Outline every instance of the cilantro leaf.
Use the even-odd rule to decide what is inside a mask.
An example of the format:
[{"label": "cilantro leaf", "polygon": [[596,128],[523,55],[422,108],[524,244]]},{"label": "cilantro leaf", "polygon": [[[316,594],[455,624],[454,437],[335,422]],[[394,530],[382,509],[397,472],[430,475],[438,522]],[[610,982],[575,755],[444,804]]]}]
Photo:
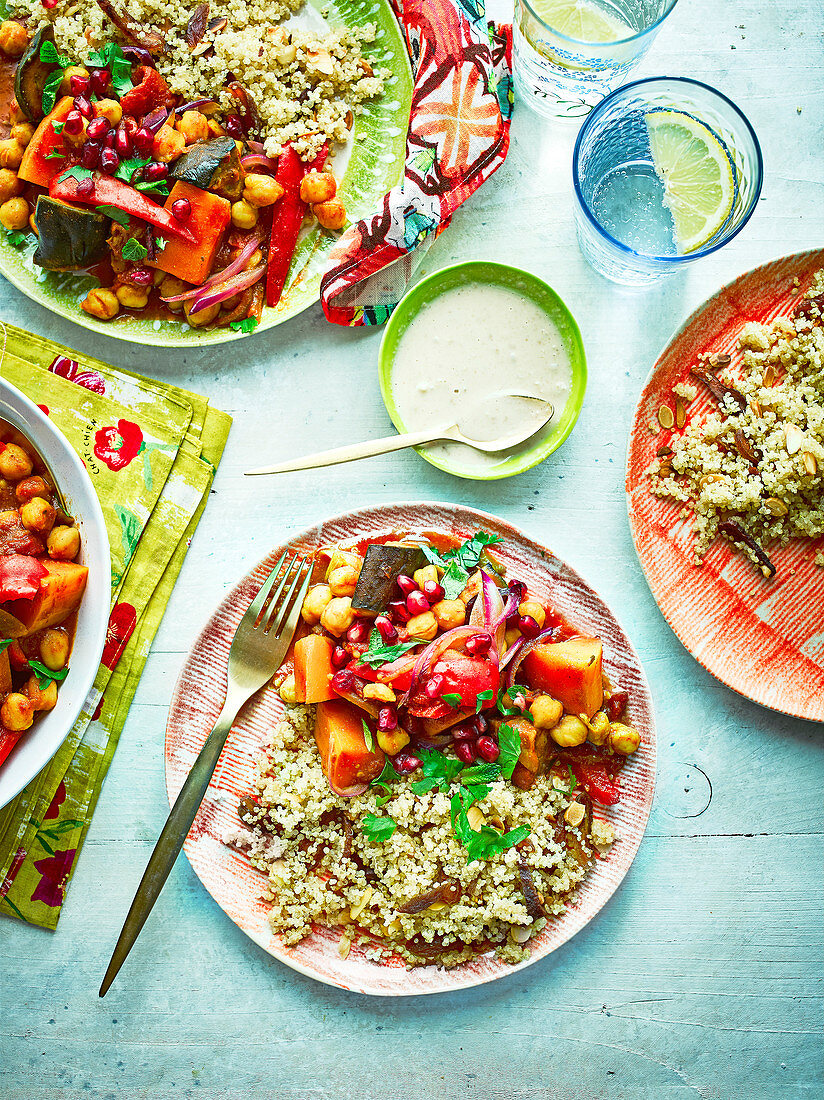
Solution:
[{"label": "cilantro leaf", "polygon": [[66,155],[65,153],[55,149],[48,153],[44,159],[65,159]]},{"label": "cilantro leaf", "polygon": [[155,246],[158,251],[164,251],[168,243],[167,239],[162,237],[155,237]]},{"label": "cilantro leaf", "polygon": [[483,702],[487,702],[492,700],[494,693],[492,689],[489,689],[485,691],[478,693],[476,697],[476,713],[480,713],[483,708],[482,706]]},{"label": "cilantro leaf", "polygon": [[361,831],[365,838],[373,843],[381,843],[391,838],[396,828],[396,822],[389,816],[380,817],[368,812],[361,821]]},{"label": "cilantro leaf", "polygon": [[456,693],[448,693],[441,696],[442,700],[454,709],[459,710],[461,707],[462,699],[460,694]]},{"label": "cilantro leaf", "polygon": [[387,793],[386,798],[391,797],[392,784],[400,780],[401,776],[393,767],[388,757],[386,757],[383,768],[379,776],[372,780],[370,787],[381,789]]},{"label": "cilantro leaf", "polygon": [[99,205],[95,207],[98,212],[110,218],[122,226],[128,227],[130,220],[130,216],[123,211],[115,207],[107,205]]},{"label": "cilantro leaf", "polygon": [[122,255],[124,259],[131,261],[139,261],[143,259],[147,256],[147,248],[134,238],[128,238],[125,242],[122,249]]},{"label": "cilantro leaf", "polygon": [[422,760],[424,778],[409,784],[415,794],[421,794],[436,788],[445,793],[453,779],[459,774],[464,766],[461,761],[433,750],[421,750],[417,755]]},{"label": "cilantro leaf", "polygon": [[256,317],[250,316],[238,321],[230,322],[230,329],[244,333],[252,333],[256,327],[258,322]]},{"label": "cilantro leaf", "polygon": [[46,64],[53,64],[61,66],[64,70],[69,64],[69,58],[59,54],[53,41],[45,41],[41,44],[40,51],[40,60]]},{"label": "cilantro leaf", "polygon": [[52,681],[63,681],[66,677],[68,673],[68,666],[58,670],[52,670],[37,660],[29,659],[28,663],[37,676],[38,684],[41,690],[46,689]]},{"label": "cilantro leaf", "polygon": [[8,244],[15,248],[20,249],[26,244],[29,238],[29,234],[22,231],[13,231],[5,230],[6,238]]},{"label": "cilantro leaf", "polygon": [[88,65],[97,68],[108,68],[111,74],[113,90],[119,99],[134,87],[131,80],[131,63],[117,43],[109,42],[99,49],[91,52],[88,59]]},{"label": "cilantro leaf", "polygon": [[498,761],[502,776],[507,779],[511,777],[520,755],[521,749],[521,740],[519,732],[508,724],[501,724],[498,731],[498,741],[500,753]]},{"label": "cilantro leaf", "polygon": [[380,795],[376,797],[376,805],[379,809],[386,805],[392,796],[389,793],[384,795]]},{"label": "cilantro leaf", "polygon": [[58,183],[67,179],[72,178],[78,181],[92,177],[93,174],[91,170],[84,167],[82,165],[76,164],[69,168],[58,177]]},{"label": "cilantro leaf", "polygon": [[373,629],[370,635],[368,650],[359,659],[359,663],[374,668],[392,662],[405,653],[421,644],[427,644],[424,639],[410,639],[409,641],[392,645],[386,645],[377,629]]},{"label": "cilantro leaf", "polygon": [[44,115],[48,115],[54,108],[57,96],[57,92],[63,77],[62,69],[57,69],[48,75],[43,86],[42,99],[42,108]]},{"label": "cilantro leaf", "polygon": [[367,750],[371,753],[374,747],[373,736],[372,732],[364,719],[362,719],[364,738]]},{"label": "cilantro leaf", "polygon": [[514,699],[520,695],[526,696],[529,689],[522,685],[516,684],[508,688],[502,687],[498,693],[497,708],[502,715],[509,717],[525,717],[531,721],[533,716],[529,710],[522,710],[516,706],[507,704],[503,699],[508,695],[510,699]]},{"label": "cilantro leaf", "polygon": [[436,565],[445,572],[441,582],[445,591],[445,599],[455,599],[465,587],[471,572],[479,567],[481,557],[486,547],[503,541],[496,535],[491,535],[479,530],[474,536],[455,549],[440,551],[430,546],[422,546],[423,551],[429,562]]},{"label": "cilantro leaf", "polygon": [[143,168],[150,162],[148,158],[131,157],[121,160],[115,173],[115,177],[128,183],[132,183],[132,177],[137,170]]},{"label": "cilantro leaf", "polygon": [[478,800],[473,791],[459,786],[452,798],[450,807],[452,823],[455,834],[466,850],[468,862],[490,859],[518,843],[529,835],[530,829],[526,824],[503,834],[490,826],[484,825],[477,831],[472,829],[468,821],[467,810]]}]

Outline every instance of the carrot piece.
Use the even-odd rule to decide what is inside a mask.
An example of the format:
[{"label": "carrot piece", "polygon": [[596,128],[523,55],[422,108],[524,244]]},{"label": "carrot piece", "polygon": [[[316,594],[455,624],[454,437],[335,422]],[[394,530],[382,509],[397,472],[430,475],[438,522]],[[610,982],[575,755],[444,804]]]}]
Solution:
[{"label": "carrot piece", "polygon": [[324,772],[333,790],[342,793],[364,786],[382,772],[385,755],[376,745],[371,751],[366,746],[361,713],[357,708],[343,701],[338,700],[317,703],[314,733]]},{"label": "carrot piece", "polygon": [[11,601],[4,608],[23,623],[30,634],[62,622],[78,608],[85,590],[88,572],[87,567],[71,562],[62,562],[40,559],[47,572],[40,582],[40,589],[33,599]]},{"label": "carrot piece", "polygon": [[[65,170],[67,165],[66,152],[62,136],[57,134],[52,124],[57,123],[60,129],[73,105],[73,96],[64,96],[58,102],[51,112],[40,122],[26,148],[17,173],[20,180],[47,188],[55,177]],[[50,157],[52,153],[64,155]]]},{"label": "carrot piece", "polygon": [[335,671],[331,661],[334,645],[329,639],[319,635],[309,634],[299,639],[294,645],[294,669],[297,701],[313,704],[335,699],[337,695],[330,689],[330,679]]},{"label": "carrot piece", "polygon": [[197,239],[194,245],[178,239],[167,237],[165,247],[159,251],[155,260],[145,263],[191,284],[200,285],[210,274],[231,219],[231,204],[227,199],[201,189],[185,181],[176,181],[165,203],[165,209],[171,212],[172,204],[183,197],[189,201],[191,208],[191,218],[185,223]]},{"label": "carrot piece", "polygon": [[529,685],[539,691],[548,693],[561,702],[567,712],[576,715],[584,713],[589,718],[601,707],[603,700],[602,645],[599,638],[575,637],[562,642],[537,645],[526,657],[522,666],[524,678]]}]

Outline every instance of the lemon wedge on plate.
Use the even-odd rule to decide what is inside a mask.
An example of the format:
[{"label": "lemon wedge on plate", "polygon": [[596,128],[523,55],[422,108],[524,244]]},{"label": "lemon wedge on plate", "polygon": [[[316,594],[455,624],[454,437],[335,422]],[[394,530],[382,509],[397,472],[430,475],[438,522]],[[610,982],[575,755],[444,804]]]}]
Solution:
[{"label": "lemon wedge on plate", "polygon": [[558,32],[571,38],[584,42],[611,42],[626,37],[633,32],[631,27],[616,16],[601,9],[589,0],[534,0],[533,6],[536,13]]},{"label": "lemon wedge on plate", "polygon": [[712,238],[726,221],[732,208],[735,194],[735,181],[732,160],[726,147],[710,128],[688,114],[672,110],[660,110],[647,113],[646,120],[654,167],[664,186],[664,203],[672,215],[678,249],[683,253],[694,251]]}]

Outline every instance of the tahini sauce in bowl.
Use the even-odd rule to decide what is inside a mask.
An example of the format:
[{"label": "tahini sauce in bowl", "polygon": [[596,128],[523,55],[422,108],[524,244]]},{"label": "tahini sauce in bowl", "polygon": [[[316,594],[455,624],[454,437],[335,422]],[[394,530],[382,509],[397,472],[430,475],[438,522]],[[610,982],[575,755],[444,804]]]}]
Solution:
[{"label": "tahini sauce in bowl", "polygon": [[[486,454],[460,443],[431,444],[420,451],[437,465],[459,475],[478,478],[504,476],[530,467],[557,447],[574,422],[584,383],[575,386],[570,332],[562,333],[545,306],[513,286],[467,278],[430,297],[398,334],[388,371],[388,395],[397,413],[396,426],[408,431],[449,426],[458,422],[466,435],[483,441],[514,434],[535,415],[534,403],[501,395],[518,391],[544,398],[555,407],[551,423],[528,442],[506,453]],[[462,266],[497,269],[531,279],[526,273],[494,264],[471,264]],[[535,283],[551,295],[550,289],[535,279]],[[458,271],[455,267],[430,278]],[[584,349],[579,347],[582,371]],[[386,377],[381,381],[386,395]]]}]

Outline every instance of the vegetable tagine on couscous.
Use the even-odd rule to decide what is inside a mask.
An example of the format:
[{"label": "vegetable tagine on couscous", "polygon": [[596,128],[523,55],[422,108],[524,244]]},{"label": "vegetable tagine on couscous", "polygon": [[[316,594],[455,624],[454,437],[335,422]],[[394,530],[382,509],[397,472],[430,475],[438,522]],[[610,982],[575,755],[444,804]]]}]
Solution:
[{"label": "vegetable tagine on couscous", "polygon": [[492,949],[505,961],[525,959],[528,940],[559,914],[593,862],[614,840],[613,827],[593,813],[593,805],[609,807],[620,799],[620,770],[642,741],[627,717],[631,701],[603,676],[601,639],[582,634],[546,600],[530,593],[519,578],[508,578],[496,545],[501,539],[480,532],[465,542],[434,532],[419,537],[400,532],[321,550],[316,556],[317,578],[302,606],[303,626],[275,683],[288,708],[259,764],[257,787],[242,799],[238,812],[243,826],[226,837],[269,875],[272,927],[288,945],[302,940],[315,926],[342,927],[341,954],[362,937],[369,959],[399,956],[410,965],[456,965]]},{"label": "vegetable tagine on couscous", "polygon": [[331,232],[343,229],[348,219],[328,157],[348,139],[361,103],[382,95],[385,70],[374,71],[360,49],[374,38],[373,26],[318,33],[281,24],[303,1],[166,3],[133,0],[127,9],[117,0],[10,0],[14,16],[0,24],[0,220],[10,245],[21,248],[36,237],[33,263],[47,271],[91,273],[100,282],[79,304],[88,315],[103,322],[140,315],[249,332],[260,322],[263,308],[280,302],[302,227],[311,222]]}]

